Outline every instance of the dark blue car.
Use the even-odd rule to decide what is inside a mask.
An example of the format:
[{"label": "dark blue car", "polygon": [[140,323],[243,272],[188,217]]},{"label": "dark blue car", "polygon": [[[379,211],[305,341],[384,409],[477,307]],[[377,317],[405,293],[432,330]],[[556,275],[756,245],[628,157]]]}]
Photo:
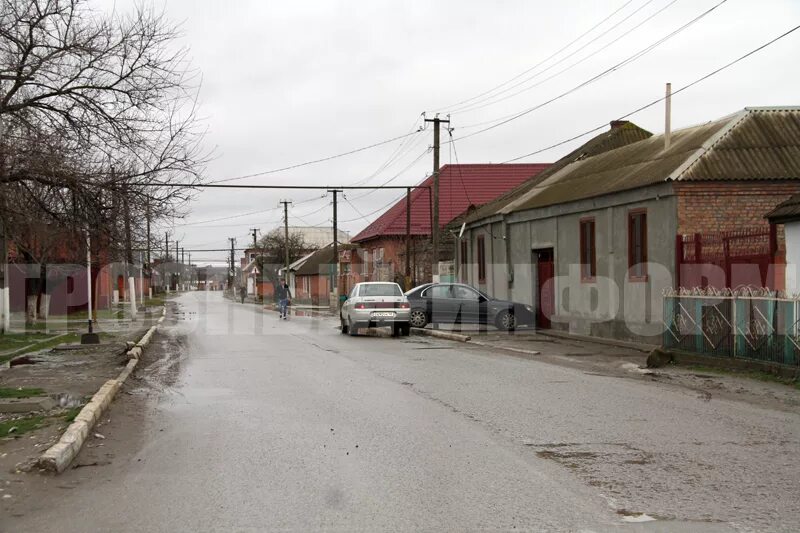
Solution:
[{"label": "dark blue car", "polygon": [[492,325],[501,330],[512,331],[519,325],[535,325],[535,314],[533,308],[529,305],[491,298],[480,291],[468,285],[453,283],[431,283],[419,286],[405,293],[411,306],[410,323],[412,327],[424,328],[428,323],[443,324],[469,324]]}]

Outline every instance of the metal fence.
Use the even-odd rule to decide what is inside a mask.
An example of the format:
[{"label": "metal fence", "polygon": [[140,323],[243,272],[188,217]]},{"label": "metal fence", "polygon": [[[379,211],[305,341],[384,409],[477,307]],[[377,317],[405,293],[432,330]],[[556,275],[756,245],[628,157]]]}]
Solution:
[{"label": "metal fence", "polygon": [[756,289],[744,287],[735,290],[710,288],[702,289],[668,289],[664,294],[664,325],[663,344],[665,348],[724,358],[737,358],[774,363],[800,368],[800,296],[791,296],[767,289]]}]

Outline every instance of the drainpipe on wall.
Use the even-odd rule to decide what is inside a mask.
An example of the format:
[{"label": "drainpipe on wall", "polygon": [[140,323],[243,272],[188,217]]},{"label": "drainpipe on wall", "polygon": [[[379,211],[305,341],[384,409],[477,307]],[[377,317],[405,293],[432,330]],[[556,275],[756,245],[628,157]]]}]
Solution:
[{"label": "drainpipe on wall", "polygon": [[513,287],[514,275],[513,265],[511,261],[511,245],[508,233],[508,225],[505,213],[502,217],[502,224],[503,238],[505,249],[505,254],[507,274],[507,287],[509,291],[508,297],[510,297],[510,289]]}]

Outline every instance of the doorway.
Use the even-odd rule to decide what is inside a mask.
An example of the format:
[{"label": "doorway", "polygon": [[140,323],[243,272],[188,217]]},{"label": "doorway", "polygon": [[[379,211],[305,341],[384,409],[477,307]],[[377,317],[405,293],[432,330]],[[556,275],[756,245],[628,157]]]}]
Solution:
[{"label": "doorway", "polygon": [[532,258],[536,265],[536,326],[540,328],[547,329],[551,328],[551,317],[554,313],[555,307],[555,288],[553,280],[554,274],[554,253],[553,248],[545,248],[543,249],[535,249],[532,253]]}]

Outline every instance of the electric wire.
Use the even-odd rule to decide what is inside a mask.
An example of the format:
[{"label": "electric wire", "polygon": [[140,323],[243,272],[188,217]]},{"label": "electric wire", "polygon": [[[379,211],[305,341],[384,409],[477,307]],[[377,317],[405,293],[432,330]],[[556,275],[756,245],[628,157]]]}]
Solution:
[{"label": "electric wire", "polygon": [[[695,80],[671,92],[672,97],[706,80],[738,63],[777,42],[800,29],[800,24],[739,57]],[[551,149],[568,143],[590,134],[606,128],[608,124],[604,124],[588,130],[569,138],[525,154],[503,161],[503,163],[510,163]],[[628,118],[665,100],[667,96],[663,96],[637,108],[619,117],[615,120],[622,120]]]},{"label": "electric wire", "polygon": [[380,146],[391,143],[404,138],[416,135],[423,131],[423,127],[418,130],[365,146],[345,152],[278,168],[235,177],[219,179],[209,183],[222,183],[273,174],[324,162],[354,154]]},{"label": "electric wire", "polygon": [[475,96],[448,106],[438,108],[440,112],[444,112],[444,110],[457,107],[485,96],[511,83],[534,70],[567,49],[600,26],[630,4],[634,0],[630,0],[614,11],[599,22],[570,42],[546,58],[526,70],[504,82]]},{"label": "electric wire", "polygon": [[[538,87],[559,76],[569,71],[608,48],[645,24],[653,18],[675,4],[679,0],[672,0],[671,2],[619,36],[596,50],[555,73],[533,84],[500,98],[481,104],[458,110],[452,111],[453,114],[463,113],[482,109],[517,96]],[[525,80],[525,82],[531,81],[548,70],[549,68]],[[524,82],[520,83],[508,88],[509,90],[523,84]]]},{"label": "electric wire", "polygon": [[[621,25],[653,2],[655,0],[647,0],[645,3],[609,28],[589,41],[540,71],[534,73],[494,94],[464,106],[460,106],[449,110],[448,113],[452,114],[456,114],[482,108],[504,100],[512,96],[510,96],[491,101],[504,94],[544,74],[567,60],[588,47]],[[643,24],[650,19],[646,19],[624,33],[613,42],[622,38]],[[548,78],[548,80],[570,69],[565,69],[555,75]],[[674,0],[667,7],[673,3],[678,0]]]},{"label": "electric wire", "polygon": [[696,23],[728,1],[722,0],[721,1],[680,27],[623,60],[562,93],[545,101],[528,108],[494,124],[486,127],[474,132],[458,137],[458,140],[469,138],[494,129],[518,119],[561,99],[593,83],[618,70],[642,57],[657,47]]}]

